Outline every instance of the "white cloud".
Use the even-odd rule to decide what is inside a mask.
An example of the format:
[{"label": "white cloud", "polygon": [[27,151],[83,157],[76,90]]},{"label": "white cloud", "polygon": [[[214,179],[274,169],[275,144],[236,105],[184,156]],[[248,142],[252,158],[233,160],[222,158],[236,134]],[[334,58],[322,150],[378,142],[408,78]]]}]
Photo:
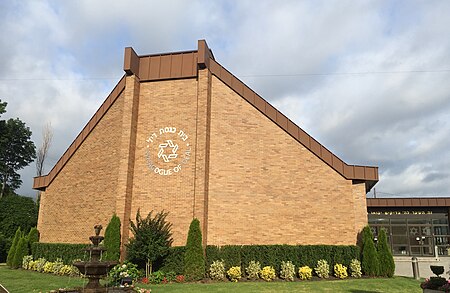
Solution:
[{"label": "white cloud", "polygon": [[[218,61],[234,73],[298,124],[348,163],[380,165],[381,180],[377,186],[378,190],[394,193],[450,195],[449,178],[450,151],[447,144],[450,127],[450,72],[419,73],[414,71],[450,70],[450,19],[445,15],[450,9],[448,1],[262,1],[97,1],[83,0],[79,1],[25,1],[0,4],[0,62],[3,66],[0,76],[0,97],[8,102],[8,115],[21,118],[31,127],[35,141],[39,145],[41,126],[50,120],[55,128],[54,145],[50,157],[53,164],[90,118],[122,74],[123,48],[132,45],[139,54],[195,49],[197,39],[206,38]],[[34,165],[23,172],[24,185],[20,192],[31,194],[30,188]],[[305,73],[331,73],[327,75],[301,75]],[[365,74],[338,74],[357,72],[373,72]],[[98,80],[91,77],[106,77],[111,79]]]}]

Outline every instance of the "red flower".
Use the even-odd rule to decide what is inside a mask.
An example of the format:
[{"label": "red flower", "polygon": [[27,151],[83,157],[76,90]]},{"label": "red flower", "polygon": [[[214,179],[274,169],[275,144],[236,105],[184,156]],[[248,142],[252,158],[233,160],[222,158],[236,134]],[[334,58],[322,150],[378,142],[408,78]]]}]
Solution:
[{"label": "red flower", "polygon": [[185,279],[184,275],[177,275],[176,278],[176,282],[181,283],[182,283],[186,280]]},{"label": "red flower", "polygon": [[149,283],[149,279],[147,277],[143,277],[141,281],[143,284],[148,284]]}]

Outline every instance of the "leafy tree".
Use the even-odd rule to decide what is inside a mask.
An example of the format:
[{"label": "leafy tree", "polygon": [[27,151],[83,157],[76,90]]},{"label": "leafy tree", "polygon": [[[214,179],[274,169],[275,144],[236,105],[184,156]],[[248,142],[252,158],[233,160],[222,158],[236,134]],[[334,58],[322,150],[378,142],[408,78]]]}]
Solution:
[{"label": "leafy tree", "polygon": [[393,277],[395,270],[395,263],[390,249],[388,245],[387,238],[387,236],[384,230],[381,230],[378,236],[377,248],[379,263],[379,275],[385,277]]},{"label": "leafy tree", "polygon": [[186,247],[185,254],[185,277],[189,280],[199,280],[203,278],[205,273],[205,261],[202,244],[202,235],[200,227],[200,223],[198,219],[194,218],[191,223],[189,229]]},{"label": "leafy tree", "polygon": [[26,234],[33,227],[37,226],[37,208],[35,203],[32,198],[22,196],[14,195],[10,195],[0,199],[0,232],[4,234],[8,238],[12,238],[14,234],[18,227],[22,227],[21,228]]},{"label": "leafy tree", "polygon": [[369,226],[365,226],[363,230],[362,249],[362,255],[361,260],[362,269],[365,274],[369,276],[377,276],[379,269],[379,264],[377,252],[374,243],[373,239],[373,235]]},{"label": "leafy tree", "polygon": [[[30,164],[36,156],[35,146],[31,139],[31,131],[19,118],[13,119],[12,118],[7,120],[0,120],[0,179],[1,183],[0,194],[1,199],[8,187],[12,190],[18,189],[22,182],[17,171]],[[5,112],[6,103],[0,101],[0,114]]]},{"label": "leafy tree", "polygon": [[3,263],[7,261],[7,257],[9,249],[12,243],[12,239],[5,236],[0,232],[0,263]]},{"label": "leafy tree", "polygon": [[152,271],[152,264],[158,259],[164,257],[167,253],[173,241],[171,230],[172,224],[166,221],[168,213],[163,211],[159,212],[153,217],[152,216],[153,210],[148,214],[146,218],[141,218],[139,209],[136,216],[136,224],[130,221],[130,229],[134,236],[127,245],[127,257],[131,262],[140,263],[145,262],[146,272],[147,277]]},{"label": "leafy tree", "polygon": [[22,235],[19,240],[15,251],[14,256],[12,263],[12,268],[20,268],[22,265],[22,261],[24,256],[28,255],[28,242],[25,236]]},{"label": "leafy tree", "polygon": [[106,253],[104,255],[104,259],[107,260],[118,261],[120,257],[120,246],[121,238],[120,229],[121,225],[120,218],[114,213],[105,231],[105,238],[103,242],[106,249]]},{"label": "leafy tree", "polygon": [[11,267],[12,267],[13,263],[14,255],[19,241],[22,236],[22,232],[20,228],[21,227],[18,227],[15,233],[15,235],[13,239],[12,244],[9,250],[7,257],[7,265]]}]

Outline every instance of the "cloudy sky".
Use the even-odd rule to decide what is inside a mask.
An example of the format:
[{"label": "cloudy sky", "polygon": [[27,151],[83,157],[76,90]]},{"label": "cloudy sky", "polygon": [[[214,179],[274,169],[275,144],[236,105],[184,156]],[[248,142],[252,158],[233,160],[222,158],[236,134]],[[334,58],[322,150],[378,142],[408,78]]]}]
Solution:
[{"label": "cloudy sky", "polygon": [[[379,165],[380,181],[376,186],[377,195],[450,196],[450,1],[359,1],[332,0],[264,1],[98,1],[93,0],[43,1],[0,1],[0,99],[8,102],[6,117],[19,117],[31,128],[36,145],[40,145],[43,125],[50,122],[54,130],[54,137],[46,172],[50,170],[106,97],[123,74],[122,68],[124,47],[131,46],[140,54],[197,49],[197,39],[206,39],[217,60],[306,131],[349,164]],[[31,187],[36,168],[33,164],[21,172],[24,183],[18,193],[31,196],[35,194]]]}]

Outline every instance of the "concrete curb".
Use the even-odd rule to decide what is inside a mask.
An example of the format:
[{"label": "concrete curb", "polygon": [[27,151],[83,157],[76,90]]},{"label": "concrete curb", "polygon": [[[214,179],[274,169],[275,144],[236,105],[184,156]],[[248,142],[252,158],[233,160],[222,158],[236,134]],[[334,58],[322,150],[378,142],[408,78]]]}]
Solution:
[{"label": "concrete curb", "polygon": [[2,287],[4,286],[0,284],[0,293],[9,293],[9,291],[4,287]]}]

